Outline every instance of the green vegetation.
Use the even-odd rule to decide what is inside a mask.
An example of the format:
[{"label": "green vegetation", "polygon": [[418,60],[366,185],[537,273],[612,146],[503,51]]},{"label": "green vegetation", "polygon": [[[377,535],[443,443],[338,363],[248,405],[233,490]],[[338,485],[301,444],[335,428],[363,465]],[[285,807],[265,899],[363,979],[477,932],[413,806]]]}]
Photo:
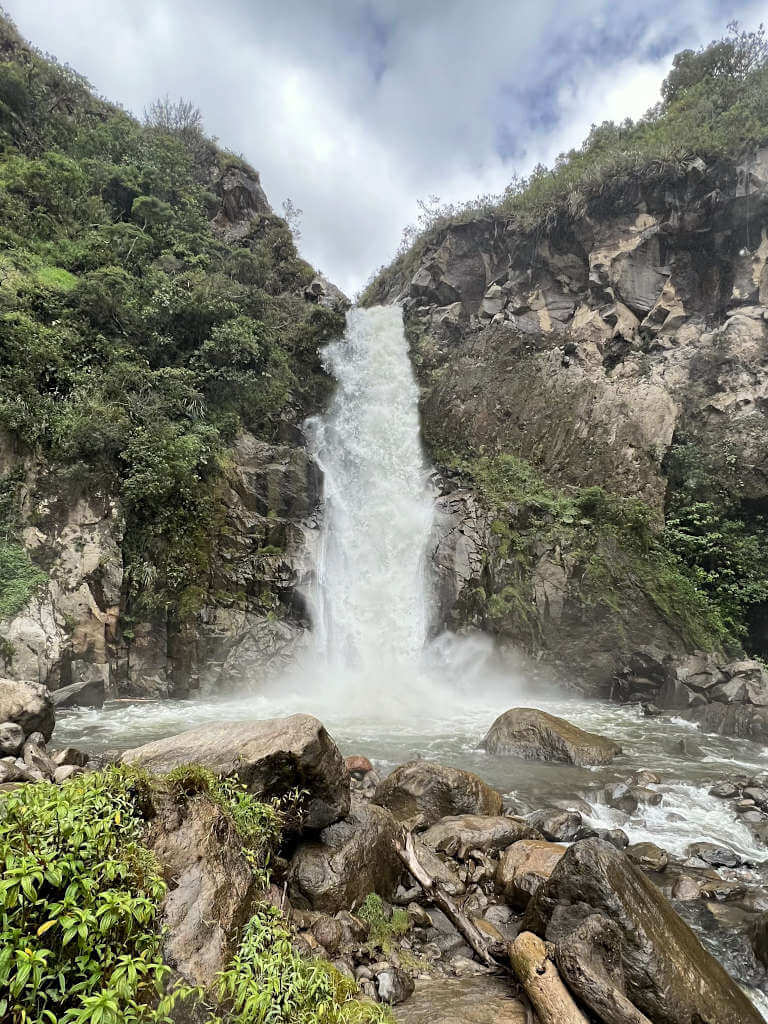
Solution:
[{"label": "green vegetation", "polygon": [[239,950],[228,969],[220,976],[219,995],[228,1012],[225,1019],[236,1024],[271,1024],[276,1021],[291,1024],[385,1024],[392,1019],[387,1010],[376,1005],[363,1003],[356,998],[358,991],[355,982],[343,976],[329,964],[319,959],[306,960],[292,949],[290,933],[276,908],[264,905],[249,922]]},{"label": "green vegetation", "polygon": [[536,557],[536,546],[542,542],[565,553],[573,566],[573,599],[584,605],[598,604],[619,614],[622,608],[617,596],[621,588],[638,588],[679,630],[692,647],[709,649],[738,644],[738,632],[721,603],[716,600],[664,532],[655,528],[657,517],[641,500],[619,498],[598,487],[574,488],[552,486],[526,461],[510,454],[472,458],[442,453],[436,459],[468,481],[495,517],[491,529],[496,538],[495,551],[505,565],[497,581],[471,598],[495,628],[504,630],[511,624],[535,643],[538,635],[537,612],[532,602],[531,579]]},{"label": "green vegetation", "polygon": [[220,808],[237,834],[259,884],[268,885],[270,856],[279,843],[284,815],[276,806],[259,802],[233,780],[222,780],[200,765],[182,765],[161,781],[125,765],[75,777],[60,786],[46,783],[30,784],[0,796],[0,1019],[11,1024],[166,1024],[177,1001],[197,1000],[217,1003],[207,1018],[212,1022],[253,1022],[268,1024],[384,1024],[391,1019],[383,1008],[358,1002],[356,986],[322,960],[305,960],[293,950],[288,926],[275,907],[260,905],[243,933],[240,949],[209,994],[182,984],[169,988],[170,968],[163,963],[160,906],[167,890],[158,863],[143,841],[155,789],[184,802],[204,796]]},{"label": "green vegetation", "polygon": [[756,32],[742,32],[736,23],[730,24],[728,36],[699,51],[686,50],[674,56],[673,67],[662,88],[662,100],[637,121],[607,122],[594,126],[581,147],[560,155],[551,169],[538,165],[528,178],[514,178],[501,196],[484,196],[462,204],[441,205],[435,197],[422,205],[417,225],[406,228],[397,258],[389,268],[382,268],[362,296],[362,303],[373,303],[398,276],[414,266],[425,249],[449,226],[492,215],[513,221],[520,231],[540,234],[555,230],[560,224],[584,215],[594,206],[621,193],[633,179],[672,179],[685,176],[698,157],[710,162],[722,157],[738,158],[768,141],[768,45],[762,24]]},{"label": "green vegetation", "polygon": [[130,1024],[164,1021],[175,998],[186,993],[163,994],[169,969],[163,965],[158,915],[165,888],[157,863],[141,842],[142,823],[139,805],[149,781],[131,769],[115,768],[100,774],[78,776],[63,786],[45,783],[27,785],[0,798],[1,929],[0,970],[0,1019],[16,1024]]},{"label": "green vegetation", "polygon": [[380,951],[386,953],[390,951],[396,939],[406,934],[410,928],[410,923],[407,912],[401,908],[386,908],[380,896],[375,893],[369,893],[364,900],[358,911],[358,917],[369,925],[368,946],[374,951]]},{"label": "green vegetation", "polygon": [[46,574],[32,562],[26,550],[19,544],[12,542],[0,542],[0,620],[11,618],[20,611],[35,592],[47,579]]},{"label": "green vegetation", "polygon": [[285,221],[267,211],[256,216],[235,243],[225,241],[210,224],[222,203],[210,190],[233,167],[257,177],[244,161],[218,149],[202,132],[199,111],[186,101],[160,100],[147,111],[145,125],[95,97],[83,77],[26,46],[0,14],[0,42],[5,59],[0,64],[0,425],[66,475],[118,495],[126,522],[125,551],[128,615],[184,617],[199,608],[209,581],[212,552],[221,529],[218,487],[227,463],[227,449],[242,426],[269,440],[275,436],[280,418],[300,419],[326,385],[315,355],[318,346],[341,330],[340,316],[301,297],[315,271],[299,257]]}]

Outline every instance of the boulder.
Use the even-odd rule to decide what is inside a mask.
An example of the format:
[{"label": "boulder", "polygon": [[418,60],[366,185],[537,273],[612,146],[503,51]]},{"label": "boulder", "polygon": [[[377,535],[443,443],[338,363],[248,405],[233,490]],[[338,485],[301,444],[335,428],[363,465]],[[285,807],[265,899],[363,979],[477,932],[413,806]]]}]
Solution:
[{"label": "boulder", "polygon": [[24,732],[20,725],[14,722],[4,722],[0,724],[0,756],[16,756],[21,750],[24,744]]},{"label": "boulder", "polygon": [[565,720],[536,709],[516,708],[503,713],[494,723],[480,745],[492,754],[513,755],[531,760],[557,761],[581,765],[598,765],[607,763],[622,751],[620,746],[608,738],[583,731]]},{"label": "boulder", "polygon": [[398,821],[408,822],[414,827],[427,827],[446,817],[460,815],[499,816],[502,810],[502,796],[473,773],[425,760],[415,760],[397,768],[377,787],[373,802],[389,809]]},{"label": "boulder", "polygon": [[542,809],[526,816],[526,820],[529,824],[542,833],[545,839],[555,842],[569,842],[574,840],[583,824],[581,813],[574,810]]},{"label": "boulder", "polygon": [[521,839],[540,838],[540,833],[525,820],[518,817],[500,816],[459,815],[442,819],[426,831],[421,837],[423,843],[438,852],[442,852],[463,861],[472,850],[478,850],[484,853],[496,850],[502,850]]},{"label": "boulder", "polygon": [[105,682],[103,678],[96,678],[92,679],[85,679],[60,688],[51,693],[51,698],[55,708],[60,709],[75,707],[101,707],[105,699]]},{"label": "boulder", "polygon": [[296,714],[287,718],[246,722],[227,722],[208,725],[128,750],[121,757],[122,762],[139,764],[155,774],[166,774],[178,765],[191,762],[200,763],[222,776],[235,776],[253,793],[265,798],[279,797],[299,787],[309,793],[303,805],[303,823],[306,828],[319,829],[341,819],[348,813],[350,805],[350,780],[340,752],[322,724],[313,716]]},{"label": "boulder", "polygon": [[384,808],[355,798],[349,816],[323,829],[317,841],[305,842],[298,847],[291,861],[288,874],[290,895],[293,902],[298,904],[302,901],[313,909],[331,913],[352,908],[373,891],[386,899],[392,897],[403,869],[393,845],[399,828],[390,812]]},{"label": "boulder", "polygon": [[689,845],[686,849],[686,856],[698,858],[713,867],[727,867],[732,868],[740,866],[743,862],[741,858],[733,850],[707,842],[698,842]]},{"label": "boulder", "polygon": [[46,742],[50,739],[54,728],[55,720],[54,709],[48,689],[39,683],[0,678],[0,723],[14,723],[21,727],[26,737],[34,732],[41,732]]},{"label": "boulder", "polygon": [[659,872],[665,869],[669,861],[668,852],[651,842],[642,842],[626,846],[625,853],[633,863],[649,871]]},{"label": "boulder", "polygon": [[656,1024],[761,1024],[761,1015],[722,967],[705,951],[692,931],[679,917],[656,887],[620,852],[600,839],[589,839],[571,846],[529,904],[522,926],[559,945],[592,913],[602,914],[618,926],[622,936],[621,960],[629,1000]]},{"label": "boulder", "polygon": [[627,997],[623,966],[621,961],[622,933],[617,924],[602,915],[596,914],[588,917],[559,943],[556,949],[556,963],[563,979],[582,1004],[588,1007],[605,1024],[651,1024],[647,1017],[636,1008]]},{"label": "boulder", "polygon": [[395,966],[387,966],[376,974],[375,978],[378,997],[381,1002],[390,1005],[397,1005],[406,1001],[412,994],[414,990],[414,983],[410,975],[400,968]]},{"label": "boulder", "polygon": [[522,840],[505,849],[498,863],[495,879],[496,888],[512,906],[524,909],[532,896],[543,882],[548,878],[568,848],[562,845],[538,840]]},{"label": "boulder", "polygon": [[251,916],[254,902],[259,895],[254,875],[239,838],[221,809],[206,796],[200,795],[183,803],[165,793],[153,798],[155,814],[151,821],[147,842],[159,861],[168,889],[162,908],[162,923],[165,928],[164,955],[166,962],[192,984],[209,987],[229,961],[237,942],[237,934]]}]

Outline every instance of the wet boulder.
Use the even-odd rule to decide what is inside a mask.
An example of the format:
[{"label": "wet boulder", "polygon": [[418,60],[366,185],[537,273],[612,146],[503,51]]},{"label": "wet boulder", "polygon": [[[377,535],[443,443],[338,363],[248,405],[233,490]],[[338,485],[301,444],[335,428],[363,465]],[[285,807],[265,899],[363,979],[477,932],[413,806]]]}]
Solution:
[{"label": "wet boulder", "polygon": [[14,724],[20,727],[25,737],[39,731],[47,743],[54,730],[55,715],[50,693],[46,687],[39,683],[1,678],[0,683],[0,721],[4,724]]},{"label": "wet boulder", "polygon": [[526,821],[541,832],[545,839],[555,842],[569,842],[575,839],[583,825],[581,812],[571,810],[549,809],[542,809],[526,816]]},{"label": "wet boulder", "polygon": [[658,890],[627,857],[600,839],[591,839],[572,845],[530,902],[522,926],[559,945],[593,913],[602,914],[617,925],[622,935],[621,960],[628,1000],[656,1024],[762,1024],[762,1018],[748,998],[707,951]]},{"label": "wet boulder", "polygon": [[81,680],[60,688],[52,692],[51,698],[55,708],[60,709],[75,707],[101,707],[105,702],[105,678],[100,677]]},{"label": "wet boulder", "polygon": [[313,909],[332,914],[359,904],[369,893],[374,892],[387,899],[392,897],[403,870],[394,846],[398,826],[390,811],[356,798],[347,817],[323,829],[316,841],[304,842],[297,849],[291,861],[288,874],[290,895],[294,903],[308,905]]},{"label": "wet boulder", "polygon": [[496,890],[513,906],[522,909],[526,907],[531,897],[543,882],[547,880],[567,849],[564,845],[538,840],[521,840],[506,849],[502,854],[497,867],[495,879]]},{"label": "wet boulder", "polygon": [[227,722],[207,725],[126,751],[122,756],[123,763],[139,764],[155,774],[165,774],[181,764],[193,762],[202,764],[222,776],[238,778],[252,793],[264,798],[279,797],[297,788],[308,791],[303,807],[303,823],[307,829],[319,829],[341,819],[348,813],[350,805],[350,780],[340,752],[322,724],[313,716],[296,714],[287,718],[245,722]]},{"label": "wet boulder", "polygon": [[725,847],[706,842],[690,843],[686,850],[687,857],[695,857],[713,867],[723,867],[734,868],[740,866],[743,862],[739,855]]},{"label": "wet boulder", "polygon": [[542,834],[526,820],[518,817],[501,816],[460,815],[444,818],[433,825],[421,836],[423,843],[438,852],[443,852],[460,860],[465,860],[471,851],[476,850],[485,853],[497,850],[502,850],[521,839],[540,838]]},{"label": "wet boulder", "polygon": [[559,943],[556,949],[556,962],[561,975],[572,993],[605,1024],[651,1024],[647,1017],[638,1010],[627,997],[625,980],[621,957],[623,939],[620,927],[603,915],[595,914],[588,917]]},{"label": "wet boulder", "polygon": [[502,810],[502,796],[473,773],[425,760],[416,760],[396,768],[377,788],[373,802],[389,809],[398,821],[407,822],[413,827],[427,827],[447,817],[461,815],[499,816]]},{"label": "wet boulder", "polygon": [[647,870],[657,872],[663,871],[667,867],[669,860],[667,852],[652,842],[640,842],[626,847],[625,853],[633,863]]},{"label": "wet boulder", "polygon": [[570,763],[581,766],[606,764],[621,752],[621,747],[613,741],[605,737],[584,731],[565,720],[536,709],[514,708],[498,716],[480,745],[491,754],[512,755],[527,759]]},{"label": "wet boulder", "polygon": [[4,722],[0,724],[0,756],[15,756],[20,753],[24,744],[25,738],[23,729],[16,722]]}]

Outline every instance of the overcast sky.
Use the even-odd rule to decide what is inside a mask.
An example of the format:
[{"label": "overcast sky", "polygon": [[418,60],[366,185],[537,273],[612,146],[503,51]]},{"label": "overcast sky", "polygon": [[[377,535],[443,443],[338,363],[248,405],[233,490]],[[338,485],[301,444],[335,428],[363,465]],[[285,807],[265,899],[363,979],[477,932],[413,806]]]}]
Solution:
[{"label": "overcast sky", "polygon": [[26,38],[86,75],[97,91],[139,115],[152,99],[165,93],[192,98],[203,111],[207,131],[256,166],[275,210],[287,196],[303,210],[301,248],[304,256],[352,295],[395,252],[403,226],[416,218],[416,200],[434,194],[451,201],[502,190],[514,172],[523,173],[580,142],[593,122],[639,115],[658,99],[659,86],[677,49],[697,46],[723,34],[727,22],[735,17],[751,29],[768,17],[768,2],[741,0],[407,0],[1,0]]}]

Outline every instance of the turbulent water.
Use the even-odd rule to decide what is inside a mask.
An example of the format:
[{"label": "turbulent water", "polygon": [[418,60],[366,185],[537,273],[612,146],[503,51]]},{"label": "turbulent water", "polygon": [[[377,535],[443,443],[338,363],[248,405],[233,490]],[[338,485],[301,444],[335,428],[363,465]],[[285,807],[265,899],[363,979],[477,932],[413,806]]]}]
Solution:
[{"label": "turbulent water", "polygon": [[328,414],[306,423],[313,454],[324,475],[324,518],[312,603],[314,623],[315,650],[328,680],[352,682],[351,690],[369,695],[380,685],[386,685],[393,701],[413,680],[413,672],[424,648],[429,612],[424,559],[433,519],[433,500],[420,441],[417,386],[412,371],[399,307],[350,311],[345,338],[329,345],[324,352],[324,363],[338,383]]}]

